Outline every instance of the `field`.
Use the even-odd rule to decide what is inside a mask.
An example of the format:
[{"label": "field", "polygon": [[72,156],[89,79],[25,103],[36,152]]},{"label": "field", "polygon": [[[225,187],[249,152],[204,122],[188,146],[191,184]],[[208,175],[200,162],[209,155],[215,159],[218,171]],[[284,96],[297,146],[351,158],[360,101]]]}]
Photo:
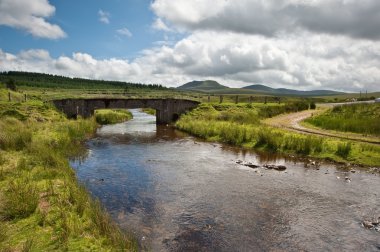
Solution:
[{"label": "field", "polygon": [[[84,187],[77,182],[75,174],[68,162],[68,158],[83,152],[82,142],[93,135],[97,125],[94,119],[86,120],[82,119],[74,120],[68,120],[48,104],[38,100],[31,99],[22,103],[23,95],[12,91],[13,102],[0,101],[0,251],[86,251],[106,251],[137,250],[137,244],[134,239],[119,230],[97,200],[92,199]],[[0,87],[0,99],[7,99],[8,91]]]},{"label": "field", "polygon": [[[347,162],[370,166],[375,165],[380,165],[380,147],[378,146],[315,136],[300,134],[276,128],[261,124],[261,120],[286,111],[276,104],[255,106],[228,104],[224,105],[216,104],[203,104],[196,109],[181,118],[176,124],[179,129],[194,135],[210,141],[216,141],[239,146],[275,152],[320,158],[324,158],[340,162]],[[295,111],[298,110],[297,106],[287,105]]]},{"label": "field", "polygon": [[380,136],[380,103],[375,103],[373,104],[360,104],[340,106],[335,107],[320,115],[312,117],[306,120],[306,122],[318,127],[325,129],[338,131],[359,133],[365,135],[373,135]]}]

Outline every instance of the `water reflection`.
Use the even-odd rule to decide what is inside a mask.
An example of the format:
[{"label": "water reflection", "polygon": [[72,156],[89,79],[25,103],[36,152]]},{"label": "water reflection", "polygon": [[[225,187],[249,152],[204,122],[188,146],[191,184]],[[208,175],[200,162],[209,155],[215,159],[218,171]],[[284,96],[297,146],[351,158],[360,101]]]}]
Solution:
[{"label": "water reflection", "polygon": [[[353,173],[339,170],[330,165],[322,165],[318,168],[305,168],[303,163],[288,158],[266,154],[258,154],[245,150],[219,144],[203,142],[168,127],[156,127],[153,117],[134,110],[134,119],[126,123],[101,128],[95,138],[88,142],[88,155],[83,162],[73,161],[73,165],[77,171],[78,176],[95,196],[100,198],[116,221],[123,227],[133,231],[139,239],[143,250],[164,251],[229,251],[302,250],[315,251],[328,250],[351,251],[375,251],[380,243],[380,235],[374,231],[364,229],[360,224],[364,217],[380,214],[380,180],[378,176],[362,172]],[[244,160],[259,164],[274,163],[287,165],[287,170],[283,172],[261,168],[253,169],[236,164],[236,160]],[[345,180],[346,175],[350,177],[351,184]]]}]

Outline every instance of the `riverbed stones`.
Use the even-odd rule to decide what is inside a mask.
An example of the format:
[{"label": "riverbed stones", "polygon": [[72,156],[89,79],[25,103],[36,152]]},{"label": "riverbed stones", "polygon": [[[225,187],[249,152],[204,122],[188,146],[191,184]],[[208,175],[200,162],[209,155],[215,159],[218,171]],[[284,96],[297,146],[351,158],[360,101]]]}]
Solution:
[{"label": "riverbed stones", "polygon": [[371,223],[373,222],[367,221],[363,221],[363,223],[362,223],[364,227],[368,229],[371,229],[375,226]]},{"label": "riverbed stones", "polygon": [[364,220],[362,224],[363,226],[364,227],[368,229],[373,229],[377,231],[378,232],[380,232],[380,217],[376,218],[373,218],[373,219],[369,221],[370,220]]},{"label": "riverbed stones", "polygon": [[266,164],[262,166],[249,162],[247,162],[240,160],[236,160],[235,163],[243,166],[250,167],[250,168],[255,169],[263,167],[270,170],[284,171],[288,168],[286,166],[282,165]]},{"label": "riverbed stones", "polygon": [[286,166],[282,165],[267,165],[269,164],[263,166],[268,169],[272,169],[280,171],[283,171],[287,169]]}]

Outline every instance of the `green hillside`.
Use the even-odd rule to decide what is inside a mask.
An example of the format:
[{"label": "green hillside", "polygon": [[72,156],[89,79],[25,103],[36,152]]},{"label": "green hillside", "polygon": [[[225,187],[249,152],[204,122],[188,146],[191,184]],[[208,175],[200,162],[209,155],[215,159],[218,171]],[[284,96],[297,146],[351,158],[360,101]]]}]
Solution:
[{"label": "green hillside", "polygon": [[206,91],[211,91],[220,90],[229,89],[229,87],[224,86],[215,81],[211,80],[208,80],[204,81],[193,81],[185,84],[177,88],[183,90]]}]

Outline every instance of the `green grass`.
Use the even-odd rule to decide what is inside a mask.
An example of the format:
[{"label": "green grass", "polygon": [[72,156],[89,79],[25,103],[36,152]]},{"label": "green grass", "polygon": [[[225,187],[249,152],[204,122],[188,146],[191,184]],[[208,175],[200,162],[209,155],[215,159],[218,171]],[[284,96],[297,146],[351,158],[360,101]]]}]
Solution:
[{"label": "green grass", "polygon": [[347,132],[351,132],[365,134],[380,136],[380,104],[376,103],[374,104],[360,104],[340,106],[335,107],[320,115],[312,117],[306,120],[306,122],[318,127],[325,129]]},{"label": "green grass", "polygon": [[[380,147],[374,145],[353,143],[334,139],[295,133],[261,124],[260,120],[272,114],[262,111],[272,110],[271,106],[256,106],[250,107],[242,104],[236,105],[219,105],[201,104],[199,107],[187,114],[182,116],[176,124],[177,128],[201,138],[211,141],[217,141],[229,144],[274,152],[324,158],[341,162],[349,162],[363,165],[376,166],[380,165]],[[275,111],[282,111],[281,108]]]},{"label": "green grass", "polygon": [[133,117],[132,113],[130,111],[122,109],[99,109],[101,110],[96,110],[95,113],[96,122],[102,125],[119,123],[132,119]]},{"label": "green grass", "polygon": [[[92,199],[84,187],[78,184],[74,171],[69,165],[68,158],[84,150],[82,142],[91,137],[97,127],[96,121],[92,119],[69,120],[49,105],[37,100],[30,100],[26,102],[14,102],[0,101],[0,251],[137,251],[137,243],[131,236],[124,233],[114,224],[110,217],[97,200]],[[0,97],[9,92],[0,87]]]},{"label": "green grass", "polygon": [[141,111],[150,115],[156,115],[156,110],[151,108],[142,108]]}]

